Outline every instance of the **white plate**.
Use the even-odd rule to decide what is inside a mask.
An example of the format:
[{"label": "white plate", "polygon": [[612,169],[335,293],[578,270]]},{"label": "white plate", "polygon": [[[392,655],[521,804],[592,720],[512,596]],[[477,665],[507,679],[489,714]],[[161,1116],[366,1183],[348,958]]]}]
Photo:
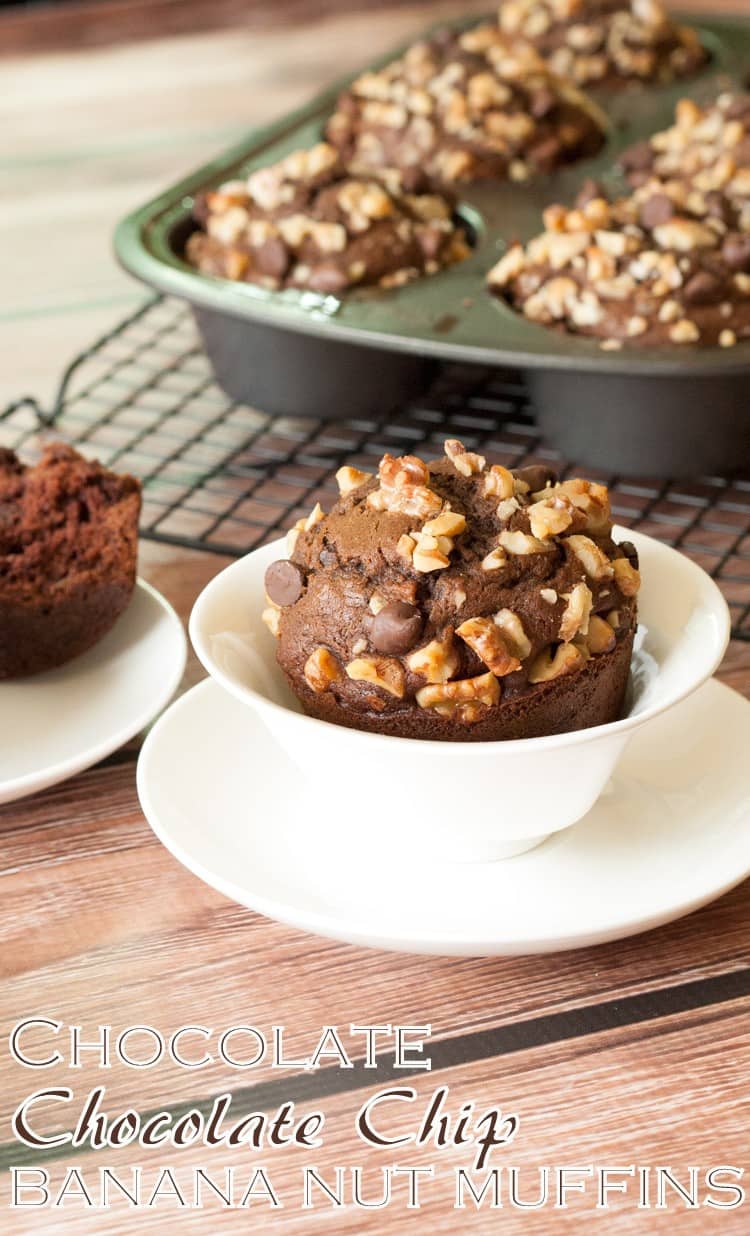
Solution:
[{"label": "white plate", "polygon": [[[142,807],[158,837],[187,868],[221,893],[263,914],[313,932],[354,943],[413,952],[476,955],[558,951],[624,937],[672,920],[714,899],[750,874],[750,703],[714,680],[633,738],[610,785],[588,815],[535,850],[505,862],[462,865],[426,860],[415,864],[379,844],[379,833],[361,830],[355,802],[346,824],[347,846],[328,845],[330,810],[325,783],[337,774],[334,754],[314,782],[304,781],[252,711],[208,679],[174,704],[149,734],[138,764],[138,786]],[[382,811],[398,812],[398,788],[382,787]]]},{"label": "white plate", "polygon": [[182,624],[169,603],[148,584],[139,579],[130,604],[113,629],[93,649],[58,669],[25,679],[0,681],[0,805],[53,785],[96,763],[136,735],[166,706],[179,684],[186,663],[187,643]]}]

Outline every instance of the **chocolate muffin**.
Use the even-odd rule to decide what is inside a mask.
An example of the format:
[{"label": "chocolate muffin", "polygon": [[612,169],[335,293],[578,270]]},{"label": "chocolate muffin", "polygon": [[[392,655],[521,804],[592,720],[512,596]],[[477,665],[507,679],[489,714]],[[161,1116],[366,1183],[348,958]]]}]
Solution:
[{"label": "chocolate muffin", "polygon": [[680,196],[698,212],[724,212],[724,199],[728,199],[737,216],[733,223],[743,232],[750,233],[750,93],[723,93],[709,107],[701,108],[689,99],[683,99],[676,105],[674,125],[631,147],[621,156],[620,165],[632,186],[637,187],[657,181],[669,186],[669,193]]},{"label": "chocolate muffin", "polygon": [[277,163],[254,172],[244,181],[232,181],[198,197],[193,212],[202,229],[188,238],[186,258],[205,274],[259,284],[269,289],[298,288],[333,294],[361,285],[397,286],[466,258],[469,252],[463,230],[454,222],[452,204],[443,196],[425,192],[393,192],[373,175],[349,174],[332,146],[321,143],[311,149],[298,151]]},{"label": "chocolate muffin", "polygon": [[341,496],[327,517],[318,507],[290,533],[289,556],[267,569],[265,622],[278,638],[277,658],[307,714],[342,725],[404,737],[461,741],[512,739],[556,733],[607,723],[621,714],[630,665],[639,581],[637,556],[632,545],[613,543],[607,488],[580,478],[561,482],[544,467],[511,472],[450,440],[445,443],[446,458],[429,465],[415,456],[383,457],[377,477],[346,467],[337,473]]},{"label": "chocolate muffin", "polygon": [[39,463],[27,468],[12,451],[0,450],[0,679],[23,677],[58,667],[92,647],[108,632],[129,604],[135,584],[138,521],[140,508],[140,483],[131,476],[119,476],[84,458],[68,446],[60,444],[47,447]]},{"label": "chocolate muffin", "polygon": [[592,186],[585,186],[578,205],[572,210],[556,204],[544,210],[545,231],[525,246],[514,244],[488,274],[488,286],[533,322],[601,339],[603,349],[617,349],[628,343],[644,347],[693,344],[731,346],[750,338],[750,237],[738,231],[737,211],[721,193],[700,209],[684,185],[664,186],[647,182],[628,197],[609,202]]},{"label": "chocolate muffin", "polygon": [[616,88],[635,82],[663,84],[696,72],[708,59],[695,30],[672,21],[659,0],[504,0],[500,7],[498,21],[500,29],[508,38],[531,43],[553,71],[581,86]]},{"label": "chocolate muffin", "polygon": [[603,143],[604,119],[591,102],[568,84],[554,77],[530,48],[509,49],[496,27],[487,26],[462,33],[446,30],[413,45],[402,57],[379,71],[366,72],[340,97],[336,111],[327,126],[327,138],[354,168],[397,169],[403,178],[424,174],[440,185],[491,178],[523,181],[537,171],[545,172],[595,153]]}]

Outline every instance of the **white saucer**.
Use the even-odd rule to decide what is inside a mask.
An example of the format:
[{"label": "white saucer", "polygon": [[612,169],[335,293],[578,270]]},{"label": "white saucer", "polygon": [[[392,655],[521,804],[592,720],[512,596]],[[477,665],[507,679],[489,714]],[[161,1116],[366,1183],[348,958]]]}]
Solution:
[{"label": "white saucer", "polygon": [[59,669],[25,679],[0,682],[0,805],[24,797],[68,778],[102,759],[136,735],[166,706],[180,682],[186,662],[187,646],[183,625],[168,602],[147,583],[139,579],[130,605],[111,631],[94,648]]},{"label": "white saucer", "polygon": [[[558,951],[628,936],[684,915],[722,894],[750,874],[750,703],[715,680],[634,736],[604,796],[579,823],[518,858],[487,864],[411,863],[379,844],[378,832],[363,832],[355,801],[344,827],[345,846],[332,844],[326,781],[336,776],[336,732],[331,726],[330,758],[315,784],[305,782],[252,711],[209,679],[176,702],[151,731],[137,766],[141,805],[157,836],[188,869],[225,895],[265,915],[309,931],[358,944],[432,954],[479,955]],[[398,812],[398,786],[370,786],[363,768],[363,794],[382,795],[382,811]]]}]

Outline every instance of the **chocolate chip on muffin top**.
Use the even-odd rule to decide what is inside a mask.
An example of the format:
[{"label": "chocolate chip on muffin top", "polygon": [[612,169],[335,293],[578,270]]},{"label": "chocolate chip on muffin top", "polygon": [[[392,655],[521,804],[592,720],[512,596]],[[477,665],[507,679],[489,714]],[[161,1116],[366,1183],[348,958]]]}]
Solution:
[{"label": "chocolate chip on muffin top", "polygon": [[603,145],[604,119],[594,106],[570,84],[555,78],[529,47],[509,48],[496,26],[485,26],[464,32],[444,30],[411,46],[403,56],[382,69],[362,74],[341,97],[326,130],[328,139],[352,167],[399,169],[402,177],[422,173],[441,184],[490,178],[523,181],[537,171],[546,171],[593,153]]},{"label": "chocolate chip on muffin top", "polygon": [[488,286],[532,321],[579,334],[599,337],[603,348],[619,348],[625,343],[649,346],[668,344],[718,344],[726,348],[750,337],[750,249],[733,204],[720,194],[709,203],[696,200],[687,184],[663,184],[648,180],[629,196],[609,202],[602,196],[592,196],[587,187],[580,205],[570,209],[555,204],[544,211],[545,231],[526,245],[514,244],[488,274]]},{"label": "chocolate chip on muffin top", "polygon": [[[291,531],[288,558],[267,567],[265,622],[278,638],[278,660],[308,712],[340,723],[406,735],[456,738],[503,737],[612,719],[621,705],[634,627],[639,578],[634,550],[613,543],[607,488],[579,478],[560,481],[545,467],[514,473],[449,439],[443,460],[428,465],[416,456],[383,457],[376,477],[348,466],[337,473],[341,496],[328,516],[318,507]],[[573,712],[544,716],[538,693],[578,673],[588,684],[578,703],[592,702],[592,719],[575,722]],[[618,665],[609,681],[606,666]]]},{"label": "chocolate chip on muffin top", "polygon": [[672,21],[659,0],[504,0],[500,7],[498,19],[500,30],[510,38],[531,43],[553,71],[583,86],[602,85],[616,87],[635,81],[664,83],[695,72],[705,63],[707,56],[695,30]]},{"label": "chocolate chip on muffin top", "polygon": [[370,174],[349,174],[332,146],[322,143],[310,149],[297,151],[277,163],[251,173],[245,181],[232,181],[198,197],[193,212],[201,228],[188,239],[186,256],[202,273],[258,284],[269,289],[292,288],[308,289],[324,294],[338,294],[354,286],[397,286],[465,258],[470,253],[462,228],[454,221],[452,203],[440,194],[421,192],[393,192]]}]

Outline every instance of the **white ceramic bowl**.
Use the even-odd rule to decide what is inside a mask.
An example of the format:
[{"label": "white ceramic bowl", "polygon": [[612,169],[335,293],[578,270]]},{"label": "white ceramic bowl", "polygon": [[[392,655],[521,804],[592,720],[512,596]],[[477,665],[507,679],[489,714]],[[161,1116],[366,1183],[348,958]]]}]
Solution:
[{"label": "white ceramic bowl", "polygon": [[638,729],[685,698],[713,674],[723,657],[731,628],[726,602],[710,577],[685,556],[651,538],[618,527],[614,538],[631,540],[638,549],[641,566],[640,620],[626,715],[614,723],[559,735],[502,742],[456,743],[405,739],[348,729],[305,716],[275,660],[275,642],[261,621],[266,565],[286,554],[283,540],[261,548],[223,570],[203,591],[193,609],[189,629],[195,651],[211,677],[256,711],[288,755],[317,788],[324,784],[330,799],[330,842],[366,854],[370,842],[391,843],[394,853],[478,861],[514,856],[581,818],[601,795],[629,738]]}]

